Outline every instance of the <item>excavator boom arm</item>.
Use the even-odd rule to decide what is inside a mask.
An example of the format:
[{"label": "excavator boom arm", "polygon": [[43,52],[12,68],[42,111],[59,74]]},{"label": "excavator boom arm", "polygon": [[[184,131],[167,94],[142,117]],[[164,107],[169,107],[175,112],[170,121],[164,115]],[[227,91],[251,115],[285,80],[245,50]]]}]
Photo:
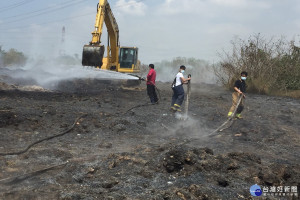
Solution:
[{"label": "excavator boom arm", "polygon": [[105,15],[104,19],[107,29],[109,38],[110,46],[109,44],[110,50],[109,48],[107,53],[109,58],[110,57],[111,58],[110,62],[115,64],[116,66],[118,62],[119,38],[119,30],[118,25],[110,7],[109,3],[107,3],[105,7]]},{"label": "excavator boom arm", "polygon": [[97,11],[95,25],[95,29],[93,33],[92,31],[92,42],[91,40],[90,44],[99,45],[101,43],[100,39],[102,35],[103,26],[104,20],[105,10],[105,6],[107,2],[107,0],[100,0],[97,6]]},{"label": "excavator boom arm", "polygon": [[97,11],[95,25],[95,29],[92,33],[92,39],[89,45],[85,45],[83,49],[82,62],[83,66],[93,66],[102,67],[102,61],[104,53],[104,47],[101,43],[101,38],[103,30],[103,24],[105,23],[108,33],[110,45],[108,45],[107,57],[110,58],[107,62],[117,65],[118,61],[119,31],[118,25],[107,0],[100,0],[97,7]]},{"label": "excavator boom arm", "polygon": [[[119,30],[118,25],[107,0],[99,0],[97,7],[97,12],[95,25],[95,29],[92,33],[92,39],[89,45],[84,45],[83,49],[82,60],[82,66],[88,66],[101,67],[101,69],[105,69],[128,73],[134,73],[140,71],[140,63],[138,60],[138,48],[134,47],[120,47],[119,40]],[[108,34],[107,57],[103,58],[105,49],[101,43],[101,39],[103,28],[104,22],[107,29]]]}]

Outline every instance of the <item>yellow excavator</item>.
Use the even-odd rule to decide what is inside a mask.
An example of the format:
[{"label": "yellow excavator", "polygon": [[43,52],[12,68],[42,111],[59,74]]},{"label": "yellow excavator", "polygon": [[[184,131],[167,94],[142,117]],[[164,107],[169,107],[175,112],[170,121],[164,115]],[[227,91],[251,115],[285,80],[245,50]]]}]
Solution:
[{"label": "yellow excavator", "polygon": [[[129,73],[135,73],[140,72],[140,62],[138,59],[138,47],[121,47],[119,40],[119,30],[118,25],[107,0],[99,0],[97,7],[97,12],[95,25],[95,29],[92,33],[92,40],[88,45],[84,45],[83,49],[82,60],[82,66],[93,66],[98,68],[120,72]],[[104,53],[105,49],[104,45],[101,45],[101,38],[103,27],[103,22],[106,25],[108,33],[107,57],[104,57]]]}]

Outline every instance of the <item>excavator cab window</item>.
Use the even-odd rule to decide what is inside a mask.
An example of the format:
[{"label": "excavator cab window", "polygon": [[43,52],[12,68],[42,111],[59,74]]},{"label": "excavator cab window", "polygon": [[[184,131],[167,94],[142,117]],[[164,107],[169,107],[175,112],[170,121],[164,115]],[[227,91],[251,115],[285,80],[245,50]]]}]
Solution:
[{"label": "excavator cab window", "polygon": [[136,49],[132,48],[120,48],[120,55],[119,53],[120,57],[119,58],[120,68],[132,68],[132,64],[136,64],[137,53]]}]

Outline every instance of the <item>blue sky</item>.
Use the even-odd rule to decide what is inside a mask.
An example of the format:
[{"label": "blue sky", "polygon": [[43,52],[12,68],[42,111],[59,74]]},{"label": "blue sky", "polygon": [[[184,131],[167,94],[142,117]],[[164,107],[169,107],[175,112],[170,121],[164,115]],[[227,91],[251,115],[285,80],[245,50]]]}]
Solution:
[{"label": "blue sky", "polygon": [[[213,62],[218,60],[217,52],[230,49],[230,41],[236,37],[247,39],[251,35],[259,33],[266,38],[285,36],[289,40],[295,39],[299,44],[300,26],[300,0],[294,0],[165,0],[111,0],[110,3],[120,29],[120,41],[122,46],[135,46],[139,47],[140,60],[144,63],[157,62],[163,60],[170,60],[178,56],[192,57]],[[81,55],[83,45],[88,43],[91,39],[91,33],[94,28],[97,0],[13,0],[7,1],[1,0],[0,5],[0,45],[6,50],[13,48],[21,51],[30,56],[56,56],[61,48],[69,55],[77,54]],[[61,43],[63,25],[66,29],[65,44]],[[106,45],[106,33],[102,37],[103,44]]]}]

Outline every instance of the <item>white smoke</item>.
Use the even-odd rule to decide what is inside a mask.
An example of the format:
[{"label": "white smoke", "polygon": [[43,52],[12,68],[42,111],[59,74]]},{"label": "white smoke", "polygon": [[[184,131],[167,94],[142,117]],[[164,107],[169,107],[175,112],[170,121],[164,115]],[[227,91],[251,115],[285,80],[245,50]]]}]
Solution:
[{"label": "white smoke", "polygon": [[158,81],[167,82],[172,82],[174,79],[179,70],[180,65],[185,65],[186,69],[184,75],[187,79],[188,74],[191,74],[193,83],[199,83],[214,84],[218,81],[214,73],[212,65],[205,61],[199,60],[194,59],[195,63],[188,63],[189,59],[184,58],[180,58],[179,61],[173,60],[172,62],[164,61],[163,61],[159,63],[155,63],[155,69],[157,72],[157,79]]},{"label": "white smoke", "polygon": [[[5,70],[5,75],[11,77],[10,83],[13,83],[23,85],[29,84],[38,85],[44,88],[49,89],[55,89],[56,85],[61,81],[65,80],[80,79],[101,79],[108,80],[115,79],[113,80],[134,79],[139,79],[129,75],[116,72],[98,69],[91,67],[84,67],[79,64],[74,64],[70,65],[57,63],[57,60],[47,60],[39,59],[37,60],[29,60],[26,65],[22,67],[16,66],[13,67],[11,66]],[[2,74],[4,74],[4,69],[2,69]]]}]

